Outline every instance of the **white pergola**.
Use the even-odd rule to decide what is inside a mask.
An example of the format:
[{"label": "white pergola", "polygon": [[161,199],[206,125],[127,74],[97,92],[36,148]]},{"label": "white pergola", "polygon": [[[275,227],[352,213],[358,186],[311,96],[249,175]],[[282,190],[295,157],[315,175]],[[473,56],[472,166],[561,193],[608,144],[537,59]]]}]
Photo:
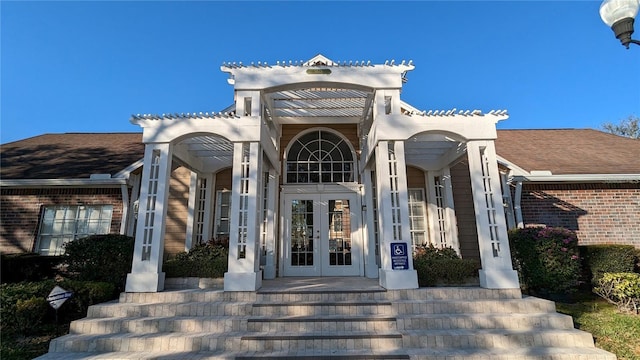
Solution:
[{"label": "white pergola", "polygon": [[[412,265],[406,270],[393,269],[389,245],[409,242],[407,183],[402,173],[408,164],[447,176],[449,166],[463,155],[467,154],[471,175],[482,269],[480,273],[481,286],[492,288],[518,288],[517,275],[511,265],[494,144],[496,122],[508,118],[505,111],[494,111],[484,114],[479,111],[420,111],[400,100],[400,94],[407,72],[415,69],[411,63],[372,65],[364,62],[334,62],[319,54],[307,62],[246,65],[232,63],[223,65],[221,70],[229,74],[229,83],[234,86],[234,104],[221,113],[200,113],[132,116],[131,122],[142,127],[145,153],[133,268],[127,279],[126,291],[135,292],[161,291],[165,285],[162,267],[165,219],[171,163],[175,157],[192,170],[190,209],[192,218],[197,197],[211,199],[215,172],[233,166],[232,213],[241,215],[231,219],[231,228],[240,230],[230,234],[229,272],[225,276],[225,291],[252,291],[261,287],[262,278],[273,278],[276,274],[276,240],[279,236],[276,210],[269,214],[267,265],[261,270],[258,251],[258,215],[265,200],[271,209],[278,209],[279,184],[275,181],[282,170],[280,154],[282,125],[293,124],[321,125],[330,123],[357,124],[360,147],[359,170],[364,188],[371,192],[372,175],[377,185],[376,204],[371,203],[372,194],[366,197],[366,206],[379,209],[381,262],[376,269],[369,268],[367,276],[378,277],[382,286],[390,289],[417,288],[417,277]],[[191,222],[186,234],[188,245],[194,229]],[[373,219],[369,218],[366,225],[373,229]],[[210,213],[212,207],[210,202],[203,207]],[[268,188],[267,195],[262,194],[261,188]]]}]

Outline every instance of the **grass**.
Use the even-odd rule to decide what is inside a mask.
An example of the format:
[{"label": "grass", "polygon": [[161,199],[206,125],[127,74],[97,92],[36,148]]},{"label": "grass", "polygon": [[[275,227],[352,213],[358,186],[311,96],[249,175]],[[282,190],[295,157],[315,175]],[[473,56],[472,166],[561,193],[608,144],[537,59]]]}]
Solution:
[{"label": "grass", "polygon": [[28,360],[33,359],[48,352],[49,344],[52,339],[68,333],[69,323],[62,324],[56,329],[55,325],[42,325],[35,334],[27,335],[2,333],[0,344],[0,359],[5,360]]},{"label": "grass", "polygon": [[626,314],[620,313],[614,305],[608,303],[603,299],[592,296],[574,304],[556,303],[558,312],[572,316],[576,328],[591,333],[593,336],[597,347],[615,354],[619,360],[640,360],[640,315]]}]

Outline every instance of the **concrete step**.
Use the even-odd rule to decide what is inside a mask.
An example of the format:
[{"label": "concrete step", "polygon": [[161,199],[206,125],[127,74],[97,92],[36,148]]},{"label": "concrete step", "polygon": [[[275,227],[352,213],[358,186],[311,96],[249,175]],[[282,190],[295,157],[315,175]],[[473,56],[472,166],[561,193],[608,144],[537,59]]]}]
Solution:
[{"label": "concrete step", "polygon": [[338,350],[321,351],[317,351],[295,350],[297,351],[277,351],[243,352],[220,351],[206,352],[121,352],[95,353],[49,353],[38,358],[38,360],[184,360],[230,360],[234,359],[241,360],[259,359],[263,360],[268,359],[287,359],[291,360],[295,359],[316,360],[328,359],[335,360],[407,360],[411,358],[406,352],[401,350],[389,351],[380,350],[374,351],[352,350],[336,351]]},{"label": "concrete step", "polygon": [[567,347],[528,347],[524,348],[490,349],[464,348],[458,349],[407,349],[406,351],[412,360],[449,360],[453,359],[476,360],[617,360],[615,355],[597,348],[588,348],[565,346]]},{"label": "concrete step", "polygon": [[257,298],[256,292],[226,292],[219,290],[187,289],[189,290],[181,290],[152,293],[121,293],[118,302],[123,303],[148,304],[151,303],[173,303],[196,302],[216,302],[220,301],[229,302],[255,302]]},{"label": "concrete step", "polygon": [[405,348],[445,348],[449,349],[464,348],[492,349],[509,348],[550,347],[577,347],[594,348],[593,337],[588,333],[574,329],[547,329],[543,331],[537,330],[521,330],[489,329],[482,330],[474,329],[466,330],[456,329],[454,330],[416,330],[402,331]]},{"label": "concrete step", "polygon": [[234,358],[240,360],[263,360],[267,359],[292,360],[298,359],[311,360],[389,359],[434,360],[616,360],[615,355],[596,348],[562,347],[549,348],[543,347],[528,347],[530,348],[512,349],[428,349],[424,348],[420,349],[384,350],[373,351],[351,350],[342,351],[334,350],[316,351],[310,352],[305,350],[289,351],[274,351],[240,355]]},{"label": "concrete step", "polygon": [[519,289],[492,290],[473,287],[447,287],[445,288],[425,288],[405,290],[383,290],[385,289],[357,291],[342,290],[338,291],[325,290],[319,291],[260,291],[256,293],[250,292],[225,292],[221,290],[201,289],[192,289],[152,293],[121,293],[119,303],[159,303],[223,301],[230,302],[294,302],[317,301],[344,301],[385,300],[391,301],[400,300],[484,300],[517,299],[522,297]]},{"label": "concrete step", "polygon": [[293,360],[297,359],[310,360],[363,360],[368,359],[375,360],[380,359],[395,360],[449,360],[453,359],[476,360],[616,360],[615,355],[596,348],[556,347],[558,348],[531,347],[518,349],[428,349],[385,350],[371,351],[353,350],[339,351],[335,350],[317,351],[296,350],[292,351],[235,352],[231,351],[187,352],[166,351],[89,353],[72,352],[60,353],[49,353],[37,358],[37,360],[233,360],[264,360],[268,359]]},{"label": "concrete step", "polygon": [[390,315],[392,312],[392,303],[387,301],[379,301],[371,300],[369,301],[338,301],[324,302],[320,301],[316,302],[278,303],[257,303],[253,304],[252,314],[260,316],[306,316],[339,315],[351,316],[362,315]]},{"label": "concrete step", "polygon": [[484,300],[399,300],[393,302],[394,313],[402,315],[407,314],[459,314],[464,313],[471,314],[494,313],[501,313],[508,314],[519,313],[523,314],[530,313],[554,313],[556,310],[554,302],[538,298],[531,297],[527,297],[522,299]]},{"label": "concrete step", "polygon": [[70,334],[103,334],[126,333],[146,334],[160,332],[206,332],[219,334],[228,332],[247,331],[247,317],[237,316],[177,316],[175,317],[134,317],[102,318],[87,318],[74,321],[70,323]]},{"label": "concrete step", "polygon": [[574,329],[571,317],[556,313],[554,302],[530,297],[522,297],[519,290],[493,290],[460,287],[386,291],[381,289],[352,290],[229,292],[195,289],[157,293],[121,294],[120,301],[90,306],[87,318],[72,322],[70,334],[53,340],[50,345],[50,352],[41,359],[271,359],[343,359],[496,360],[614,360],[616,356],[595,348],[590,334]]},{"label": "concrete step", "polygon": [[88,310],[87,317],[92,318],[117,317],[157,317],[164,316],[168,317],[173,316],[245,316],[251,313],[253,303],[239,302],[228,302],[216,301],[214,302],[160,303],[122,303],[112,302],[90,306]]},{"label": "concrete step", "polygon": [[296,359],[315,360],[325,360],[327,359],[336,360],[408,360],[410,357],[405,350],[332,350],[317,351],[297,350],[295,351],[268,351],[251,354],[238,355],[235,359],[240,360],[256,360],[273,359],[292,360]]},{"label": "concrete step", "polygon": [[149,351],[188,352],[216,351],[220,350],[233,351],[246,350],[242,345],[240,338],[245,333],[241,332],[230,332],[222,334],[199,332],[191,333],[163,333],[141,334],[120,333],[112,334],[82,334],[66,335],[52,340],[49,346],[49,352],[136,352]]},{"label": "concrete step", "polygon": [[194,352],[186,351],[182,352],[172,351],[157,351],[127,352],[76,352],[48,353],[35,359],[40,360],[232,360],[236,359],[239,354],[234,352],[221,350],[219,351],[208,351]]},{"label": "concrete step", "polygon": [[286,332],[298,332],[302,333],[309,332],[332,331],[387,331],[396,329],[396,317],[381,315],[363,315],[346,317],[342,315],[329,315],[320,317],[310,316],[267,317],[252,317],[247,320],[247,328],[249,332],[267,333]]},{"label": "concrete step", "polygon": [[305,350],[309,351],[318,350],[385,350],[402,349],[403,343],[403,335],[396,331],[378,331],[374,332],[362,331],[324,331],[322,332],[288,332],[253,334],[246,334],[241,337],[244,348],[250,351],[278,351]]},{"label": "concrete step", "polygon": [[538,329],[573,329],[574,325],[571,316],[555,313],[532,313],[524,314],[514,313],[510,314],[494,313],[489,313],[485,314],[415,314],[401,315],[397,316],[397,330],[416,330],[420,329],[429,330],[460,329],[495,329],[499,328],[504,329],[529,330]]}]

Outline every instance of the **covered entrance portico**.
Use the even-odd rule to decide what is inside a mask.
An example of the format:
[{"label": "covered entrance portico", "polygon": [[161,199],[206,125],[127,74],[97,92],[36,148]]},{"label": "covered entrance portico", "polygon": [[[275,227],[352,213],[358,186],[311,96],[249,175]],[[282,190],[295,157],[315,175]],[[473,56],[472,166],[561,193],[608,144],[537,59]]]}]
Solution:
[{"label": "covered entrance portico", "polygon": [[[415,69],[411,63],[377,65],[336,63],[320,55],[308,61],[294,64],[260,65],[223,64],[222,71],[230,73],[229,83],[234,86],[234,104],[220,113],[133,116],[132,122],[142,127],[146,149],[141,184],[133,265],[126,284],[127,292],[156,292],[165,288],[162,268],[170,174],[177,166],[190,169],[189,212],[185,228],[185,250],[197,243],[221,236],[229,237],[229,268],[223,283],[226,291],[253,291],[261,288],[263,279],[308,276],[356,276],[379,279],[379,284],[386,289],[407,289],[419,287],[410,252],[417,245],[451,246],[463,255],[481,258],[480,286],[491,288],[518,288],[518,280],[511,264],[495,151],[496,122],[507,117],[504,112],[421,112],[400,100],[400,93],[408,71]],[[470,180],[466,185],[456,185],[452,171],[462,167]],[[458,203],[472,207],[472,219],[461,219],[455,214]],[[454,201],[455,186],[468,187],[470,196]],[[229,185],[223,188],[224,172],[230,173]]]}]

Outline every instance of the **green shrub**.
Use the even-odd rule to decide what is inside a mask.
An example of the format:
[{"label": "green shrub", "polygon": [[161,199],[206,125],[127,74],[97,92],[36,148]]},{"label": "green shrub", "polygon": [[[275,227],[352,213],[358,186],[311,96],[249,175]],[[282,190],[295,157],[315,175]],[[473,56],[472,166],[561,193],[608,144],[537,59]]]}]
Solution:
[{"label": "green shrub", "polygon": [[55,320],[55,311],[47,303],[46,298],[56,285],[73,292],[73,296],[62,305],[58,311],[60,321],[70,321],[86,316],[88,306],[114,299],[114,285],[109,283],[65,280],[58,282],[50,280],[35,282],[25,282],[0,285],[0,317],[2,321],[0,325],[0,330],[4,334],[20,333],[27,334],[36,332],[40,324],[44,323],[53,324]]},{"label": "green shrub", "polygon": [[134,240],[132,237],[116,234],[109,234],[105,235],[94,235],[67,243],[65,247],[64,261],[67,266],[67,276],[77,280],[88,281],[107,282],[115,285],[117,292],[123,291],[125,284],[127,274],[131,272],[131,268],[133,256]]},{"label": "green shrub", "polygon": [[631,245],[588,245],[580,248],[584,258],[584,264],[593,286],[597,285],[599,279],[606,273],[619,273],[634,272],[634,268],[637,261],[637,250]]},{"label": "green shrub", "polygon": [[523,289],[528,292],[544,296],[548,294],[570,294],[575,292],[579,283],[581,271],[580,257],[575,232],[562,228],[534,227],[512,230],[509,234],[513,264],[518,271]]},{"label": "green shrub", "polygon": [[115,299],[119,294],[115,285],[109,282],[86,281],[70,280],[65,280],[58,283],[58,285],[66,290],[73,291],[73,296],[67,300],[58,312],[62,319],[69,321],[84,317],[86,316],[87,310],[90,305],[101,303]]},{"label": "green shrub", "polygon": [[218,243],[210,242],[209,243],[196,245],[188,252],[177,254],[175,258],[165,261],[163,265],[163,269],[167,277],[189,277],[218,278],[223,277],[228,268],[228,250],[225,246]]},{"label": "green shrub", "polygon": [[597,279],[597,287],[594,287],[594,292],[611,303],[615,304],[621,311],[632,312],[636,314],[640,314],[640,274],[627,272],[628,273],[605,273]]},{"label": "green shrub", "polygon": [[0,274],[2,283],[13,283],[23,281],[38,281],[44,279],[53,279],[57,274],[57,267],[60,263],[62,259],[57,256],[44,256],[34,253],[27,253],[23,254],[2,254],[0,259],[1,267]]},{"label": "green shrub", "polygon": [[413,264],[418,276],[418,280],[419,286],[424,287],[440,285],[445,285],[464,284],[467,279],[477,276],[480,265],[478,261],[470,259],[462,259],[458,255],[452,248],[446,248],[440,249],[430,245],[417,247],[413,257]]},{"label": "green shrub", "polygon": [[20,299],[15,303],[14,318],[16,330],[25,335],[34,333],[41,325],[50,309],[46,298],[33,296],[31,298],[24,300]]}]

